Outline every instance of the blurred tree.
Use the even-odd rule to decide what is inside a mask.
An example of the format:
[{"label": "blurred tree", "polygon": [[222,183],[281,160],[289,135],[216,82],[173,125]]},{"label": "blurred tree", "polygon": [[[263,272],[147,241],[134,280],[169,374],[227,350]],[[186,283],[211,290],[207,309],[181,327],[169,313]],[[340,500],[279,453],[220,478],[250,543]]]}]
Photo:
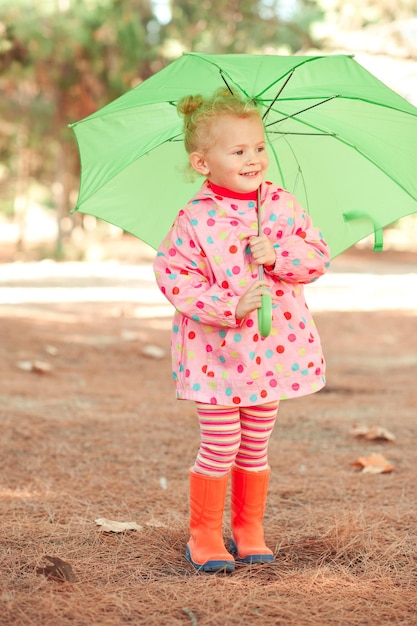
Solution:
[{"label": "blurred tree", "polygon": [[166,43],[165,52],[169,56],[171,48],[176,56],[179,49],[192,50],[197,52],[214,53],[249,53],[272,50],[290,53],[317,46],[310,33],[310,25],[315,20],[320,19],[322,12],[315,0],[259,0],[255,3],[251,0],[176,0],[170,3],[172,18],[162,29],[162,35]]},{"label": "blurred tree", "polygon": [[23,220],[27,202],[29,182],[34,179],[42,180],[52,190],[53,202],[58,214],[59,235],[57,245],[58,254],[61,246],[61,216],[67,215],[70,191],[77,186],[74,177],[77,173],[78,157],[72,134],[66,127],[69,122],[84,117],[152,73],[151,66],[153,55],[157,53],[149,44],[147,26],[155,20],[149,0],[14,0],[13,4],[6,0],[0,0],[0,115],[3,121],[0,125],[0,152],[6,166],[3,176],[3,188],[9,183],[5,196],[14,199],[12,207],[18,219]]}]

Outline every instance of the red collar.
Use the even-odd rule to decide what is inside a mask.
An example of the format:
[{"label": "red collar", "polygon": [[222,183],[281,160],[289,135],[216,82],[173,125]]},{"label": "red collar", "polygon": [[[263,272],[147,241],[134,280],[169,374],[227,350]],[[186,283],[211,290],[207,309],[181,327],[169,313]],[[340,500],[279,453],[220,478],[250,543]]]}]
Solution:
[{"label": "red collar", "polygon": [[253,192],[243,193],[236,192],[223,187],[218,186],[207,180],[209,186],[215,194],[220,195],[224,197],[231,198],[239,200],[257,200],[257,195],[258,191],[254,190]]}]

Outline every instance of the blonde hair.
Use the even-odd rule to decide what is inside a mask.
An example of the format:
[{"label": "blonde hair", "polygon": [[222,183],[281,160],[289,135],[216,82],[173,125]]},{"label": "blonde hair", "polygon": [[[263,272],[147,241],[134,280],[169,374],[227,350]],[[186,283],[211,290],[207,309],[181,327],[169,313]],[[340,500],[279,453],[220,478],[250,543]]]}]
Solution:
[{"label": "blonde hair", "polygon": [[[220,88],[211,97],[205,97],[201,95],[192,95],[184,97],[177,102],[177,111],[184,119],[184,145],[188,154],[195,152],[199,152],[204,153],[210,146],[210,134],[209,129],[213,121],[221,115],[229,115],[244,118],[256,116],[261,120],[261,115],[255,100],[245,99],[233,94],[226,88]],[[191,181],[196,173],[189,163],[187,170],[187,176]]]}]

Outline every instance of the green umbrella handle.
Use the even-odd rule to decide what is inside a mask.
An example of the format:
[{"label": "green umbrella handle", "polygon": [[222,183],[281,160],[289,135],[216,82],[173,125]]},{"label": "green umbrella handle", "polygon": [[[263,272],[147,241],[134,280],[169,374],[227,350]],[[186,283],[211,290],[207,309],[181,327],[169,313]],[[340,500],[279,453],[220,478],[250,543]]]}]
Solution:
[{"label": "green umbrella handle", "polygon": [[[261,336],[264,338],[270,334],[272,322],[272,300],[270,294],[263,294],[261,297],[261,306],[258,310],[258,326]],[[260,190],[259,186],[257,196],[257,206],[258,228],[258,234],[261,234],[261,211]],[[262,265],[259,265],[258,272],[259,280],[263,280],[264,276],[264,269]]]},{"label": "green umbrella handle", "polygon": [[[258,326],[260,333],[263,338],[267,337],[270,334],[272,322],[272,300],[270,294],[263,294],[261,297],[261,306],[258,310]],[[264,274],[263,270],[264,270],[263,266],[259,266],[259,279],[262,280]]]},{"label": "green umbrella handle", "polygon": [[272,322],[272,300],[270,294],[263,294],[261,297],[262,301],[261,308],[258,309],[258,325],[260,333],[263,338],[267,337],[270,334]]}]

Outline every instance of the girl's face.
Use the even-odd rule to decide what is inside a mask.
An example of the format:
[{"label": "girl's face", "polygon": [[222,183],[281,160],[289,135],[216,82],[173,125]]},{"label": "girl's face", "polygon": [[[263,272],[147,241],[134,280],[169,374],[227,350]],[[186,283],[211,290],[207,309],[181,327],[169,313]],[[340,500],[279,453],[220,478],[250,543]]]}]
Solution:
[{"label": "girl's face", "polygon": [[203,153],[194,152],[190,156],[190,161],[195,170],[204,175],[214,184],[239,193],[247,193],[255,191],[263,181],[268,165],[268,159],[265,148],[264,128],[261,120],[256,114],[243,118],[227,114],[218,117],[209,127],[209,148]]}]

